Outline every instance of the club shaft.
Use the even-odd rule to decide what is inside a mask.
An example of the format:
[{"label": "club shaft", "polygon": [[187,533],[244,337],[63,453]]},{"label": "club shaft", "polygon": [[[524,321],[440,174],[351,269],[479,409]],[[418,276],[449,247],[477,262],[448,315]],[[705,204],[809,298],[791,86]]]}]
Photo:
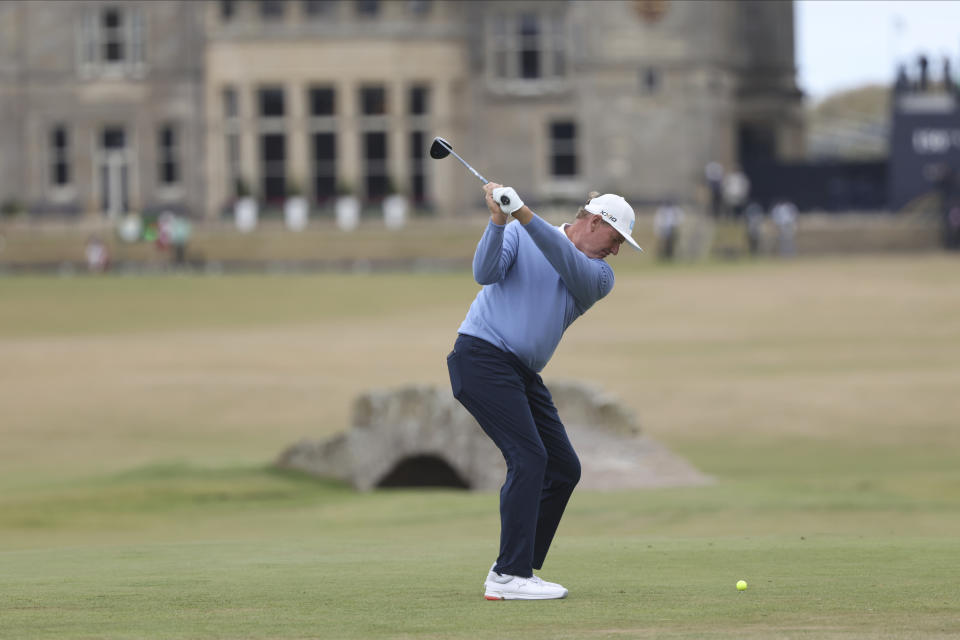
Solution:
[{"label": "club shaft", "polygon": [[483,184],[487,184],[489,181],[480,174],[469,164],[458,155],[458,154],[448,147],[449,152],[455,157],[466,167],[478,178],[480,179]]}]

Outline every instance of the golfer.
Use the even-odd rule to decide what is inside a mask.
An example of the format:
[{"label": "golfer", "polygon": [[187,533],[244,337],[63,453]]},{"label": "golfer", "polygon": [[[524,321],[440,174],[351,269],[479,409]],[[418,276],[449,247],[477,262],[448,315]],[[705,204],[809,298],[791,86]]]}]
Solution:
[{"label": "golfer", "polygon": [[[501,533],[499,555],[484,581],[486,600],[565,598],[568,589],[540,579],[532,573],[542,566],[567,503],[580,477],[580,464],[548,391],[539,374],[551,357],[567,327],[614,288],[614,273],[604,258],[617,254],[624,241],[641,251],[631,235],[635,217],[631,206],[617,194],[594,195],[579,211],[573,223],[554,227],[532,212],[512,188],[489,182],[484,187],[485,199],[492,216],[474,254],[473,273],[481,288],[460,327],[454,348],[447,359],[453,395],[471,413],[504,455],[508,472],[500,496]],[[516,219],[507,224],[510,214]]]}]

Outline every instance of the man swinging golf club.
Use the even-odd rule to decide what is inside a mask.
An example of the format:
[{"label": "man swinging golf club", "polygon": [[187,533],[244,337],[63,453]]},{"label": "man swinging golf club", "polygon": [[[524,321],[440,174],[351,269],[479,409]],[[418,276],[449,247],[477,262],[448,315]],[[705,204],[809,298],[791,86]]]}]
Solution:
[{"label": "man swinging golf club", "polygon": [[[636,215],[621,195],[592,193],[589,202],[580,209],[573,223],[554,227],[528,209],[514,189],[484,181],[485,201],[492,216],[474,254],[473,273],[481,288],[459,329],[455,345],[447,359],[453,395],[465,406],[504,455],[508,471],[500,496],[501,534],[499,554],[485,581],[485,598],[490,600],[566,598],[567,588],[535,577],[532,570],[541,568],[569,498],[580,477],[580,464],[548,391],[539,374],[555,350],[567,326],[613,289],[614,273],[604,258],[617,254],[624,241],[641,251],[631,234]],[[507,224],[510,214],[516,220]]]}]

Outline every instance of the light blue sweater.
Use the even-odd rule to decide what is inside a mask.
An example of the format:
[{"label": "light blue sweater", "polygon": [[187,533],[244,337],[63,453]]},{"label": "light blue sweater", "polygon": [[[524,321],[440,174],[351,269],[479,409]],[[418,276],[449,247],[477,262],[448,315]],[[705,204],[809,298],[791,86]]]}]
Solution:
[{"label": "light blue sweater", "polygon": [[515,220],[503,226],[489,222],[476,250],[473,262],[474,277],[483,287],[476,297],[458,331],[484,340],[503,350],[513,353],[532,370],[540,372],[550,359],[567,327],[595,303],[611,291],[614,284],[614,273],[604,260],[589,258],[573,245],[563,230],[535,215],[526,227]]}]

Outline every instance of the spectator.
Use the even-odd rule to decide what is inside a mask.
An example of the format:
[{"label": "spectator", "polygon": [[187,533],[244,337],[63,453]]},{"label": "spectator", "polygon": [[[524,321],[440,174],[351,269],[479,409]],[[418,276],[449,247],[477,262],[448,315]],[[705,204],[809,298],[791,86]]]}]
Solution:
[{"label": "spectator", "polygon": [[716,218],[720,216],[723,200],[723,189],[724,171],[723,167],[719,162],[711,161],[705,166],[705,177],[710,192],[711,208],[712,215]]},{"label": "spectator", "polygon": [[928,58],[922,54],[918,57],[919,75],[919,86],[918,88],[920,92],[926,92],[929,85],[929,70],[928,72],[929,63]]},{"label": "spectator", "polygon": [[789,257],[795,255],[795,236],[797,221],[797,208],[792,202],[786,201],[780,201],[773,208],[771,212],[771,216],[777,228],[778,246],[779,254],[783,257]]},{"label": "spectator", "polygon": [[748,178],[739,168],[735,168],[734,170],[726,175],[723,181],[723,195],[727,213],[732,216],[737,216],[742,212],[742,208],[745,204],[749,195],[750,189],[750,183]]},{"label": "spectator", "polygon": [[670,199],[657,209],[654,220],[654,232],[658,242],[658,256],[661,260],[670,261],[674,259],[676,240],[684,213],[682,209]]},{"label": "spectator", "polygon": [[86,244],[85,251],[85,255],[88,271],[92,273],[104,273],[109,267],[109,252],[105,244],[98,236],[94,235],[89,238]]},{"label": "spectator", "polygon": [[166,251],[170,245],[172,231],[174,218],[174,214],[169,211],[164,211],[158,217],[156,223],[156,228],[155,245],[159,251]]},{"label": "spectator", "polygon": [[189,221],[183,216],[175,216],[170,226],[170,243],[174,250],[173,260],[175,265],[182,266],[186,263],[186,248],[192,232],[192,227]]},{"label": "spectator", "polygon": [[751,256],[757,256],[760,252],[765,214],[763,207],[758,202],[751,202],[745,209],[746,234],[747,236],[748,249]]}]

